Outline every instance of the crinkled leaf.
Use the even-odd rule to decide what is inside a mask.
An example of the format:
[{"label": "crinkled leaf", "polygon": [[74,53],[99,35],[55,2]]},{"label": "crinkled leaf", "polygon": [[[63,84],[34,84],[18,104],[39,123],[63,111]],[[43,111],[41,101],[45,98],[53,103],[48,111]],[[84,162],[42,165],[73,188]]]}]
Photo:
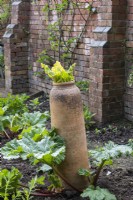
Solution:
[{"label": "crinkled leaf", "polygon": [[133,152],[133,151],[132,147],[127,144],[128,145],[118,145],[113,142],[110,141],[110,142],[103,147],[98,148],[95,150],[89,150],[89,153],[91,157],[92,157],[94,161],[93,163],[96,165],[100,165],[100,164],[102,161],[111,160],[115,158],[119,157],[123,155],[131,155]]},{"label": "crinkled leaf", "polygon": [[52,170],[52,167],[48,166],[50,165],[44,164],[42,166],[38,168],[38,171],[46,172]]},{"label": "crinkled leaf", "polygon": [[12,159],[16,159],[19,158],[21,153],[23,153],[23,149],[22,148],[19,144],[17,139],[15,138],[16,139],[9,141],[11,142],[6,143],[6,145],[4,147],[0,148],[0,151],[3,155],[4,159],[8,159],[8,160]]},{"label": "crinkled leaf", "polygon": [[21,138],[27,135],[30,135],[28,136],[34,140],[34,141],[38,141],[42,139],[44,136],[48,136],[49,135],[49,131],[44,127],[45,128],[39,128],[41,127],[37,128],[33,126],[31,126],[25,129],[23,129],[23,130],[19,136],[19,139],[23,139]]},{"label": "crinkled leaf", "polygon": [[90,200],[117,200],[115,196],[116,195],[111,194],[107,189],[103,189],[99,187],[93,188],[95,187],[91,186],[89,187],[83,191],[84,192],[80,195],[84,198],[85,197],[89,197]]},{"label": "crinkled leaf", "polygon": [[[132,149],[133,150],[133,139],[129,139],[128,144]],[[132,153],[133,156],[133,151]]]},{"label": "crinkled leaf", "polygon": [[9,142],[3,147],[1,149],[1,153],[2,153],[4,158],[6,159],[21,158],[24,160],[28,158],[33,162],[35,161],[37,164],[37,160],[48,164],[51,165],[54,163],[61,163],[65,156],[65,149],[64,144],[62,144],[62,148],[57,149],[53,147],[57,146],[57,145],[51,137],[47,136],[46,136],[41,140],[37,142],[36,142],[32,139],[31,139],[29,135],[28,135],[19,140],[15,139]]},{"label": "crinkled leaf", "polygon": [[21,114],[26,111],[28,111],[27,104],[26,106],[25,102],[28,98],[28,96],[24,94],[18,95],[16,95],[8,94],[8,96],[4,98],[0,98],[0,107],[5,107],[6,105],[5,115],[15,115],[17,113]]},{"label": "crinkled leaf", "polygon": [[9,124],[8,128],[13,132],[17,132],[16,133],[21,129],[23,128],[23,124],[21,122],[21,117],[17,114],[13,116],[11,116],[10,126]]},{"label": "crinkled leaf", "polygon": [[55,149],[57,150],[53,152],[55,153],[52,153],[53,159],[54,157],[54,161],[56,164],[60,164],[65,158],[65,146],[62,147],[58,149]]},{"label": "crinkled leaf", "polygon": [[89,170],[85,169],[79,169],[78,172],[79,175],[86,176],[87,177],[91,175],[91,172]]},{"label": "crinkled leaf", "polygon": [[8,129],[9,124],[10,126],[11,121],[11,117],[9,116],[0,116],[0,132],[4,131],[7,127]]},{"label": "crinkled leaf", "polygon": [[54,173],[51,174],[51,172],[48,177],[48,179],[51,184],[48,188],[49,190],[53,190],[56,189],[57,191],[57,188],[61,189],[62,187],[62,182],[58,175]]},{"label": "crinkled leaf", "polygon": [[37,112],[31,113],[25,113],[22,115],[22,119],[21,119],[23,124],[27,127],[34,126],[39,127],[37,128],[41,127],[45,127],[44,126],[49,117],[49,113],[47,111],[43,113],[40,113],[38,110]]}]

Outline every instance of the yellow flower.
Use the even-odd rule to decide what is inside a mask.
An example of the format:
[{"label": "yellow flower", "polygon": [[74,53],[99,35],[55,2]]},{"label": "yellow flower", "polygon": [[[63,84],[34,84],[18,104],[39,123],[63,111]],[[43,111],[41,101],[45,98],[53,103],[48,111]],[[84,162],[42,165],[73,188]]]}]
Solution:
[{"label": "yellow flower", "polygon": [[61,73],[65,71],[63,67],[62,66],[59,61],[56,61],[56,62],[53,66],[51,70],[53,71],[51,72],[58,73],[60,72]]},{"label": "yellow flower", "polygon": [[69,70],[65,70],[59,61],[56,61],[56,62],[51,69],[46,65],[42,63],[41,62],[41,67],[43,68],[45,72],[54,82],[58,82],[58,83],[62,82],[66,82],[74,80],[73,71],[73,70],[75,66],[75,64],[74,64],[71,66],[70,66]]}]

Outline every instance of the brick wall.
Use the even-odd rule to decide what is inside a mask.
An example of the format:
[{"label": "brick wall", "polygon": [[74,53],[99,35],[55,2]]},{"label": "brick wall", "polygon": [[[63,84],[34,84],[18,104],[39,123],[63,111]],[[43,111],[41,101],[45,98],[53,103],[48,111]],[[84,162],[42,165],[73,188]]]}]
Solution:
[{"label": "brick wall", "polygon": [[5,83],[6,89],[8,92],[17,93],[26,92],[29,90],[28,75],[28,40],[29,22],[29,18],[30,4],[29,0],[17,0],[19,1],[14,1],[12,5],[11,18],[11,22],[12,23],[7,26],[6,31],[3,37],[4,44],[5,62]]},{"label": "brick wall", "polygon": [[5,28],[2,28],[0,31],[0,41],[2,44],[2,38],[5,32]]},{"label": "brick wall", "polygon": [[[38,57],[39,53],[44,49],[50,48],[49,47],[48,37],[47,32],[47,22],[45,14],[41,11],[44,5],[44,1],[43,0],[31,5],[30,22],[30,29],[29,50],[29,66],[32,66],[32,68],[29,72],[29,77],[30,91],[34,92],[38,90],[43,90],[49,93],[49,92],[51,88],[51,82],[48,80],[44,80],[44,78],[39,78],[39,76],[34,76],[35,73],[41,71],[40,64],[35,61],[39,58]],[[92,14],[87,24],[86,30],[83,36],[74,52],[75,56],[76,68],[75,73],[76,81],[85,80],[89,81],[89,72],[90,44],[93,43],[94,39],[94,34],[92,30],[97,26],[98,19],[97,21],[98,14]],[[77,9],[74,19],[73,35],[78,36],[80,29],[82,29],[85,23],[84,19],[83,19],[78,10]],[[72,16],[71,11],[67,14],[65,23],[68,27],[71,23]],[[88,104],[89,93],[83,91],[82,96],[84,103]],[[88,11],[84,9],[80,10],[81,11],[85,19],[87,19],[88,15]],[[93,6],[98,10],[101,3],[98,1],[94,1],[94,2]],[[82,0],[83,5],[85,5],[85,1]],[[65,33],[67,37],[67,32],[65,32]]]},{"label": "brick wall", "polygon": [[[76,69],[75,73],[76,81],[81,80],[86,80],[90,82],[89,92],[82,93],[82,97],[85,104],[89,105],[91,112],[96,113],[95,117],[99,122],[104,122],[124,116],[124,102],[125,80],[125,51],[127,58],[131,58],[132,54],[132,6],[132,0],[94,0],[93,7],[97,9],[97,13],[92,14],[87,24],[86,29],[80,42],[74,52],[76,65]],[[9,26],[5,35],[5,51],[8,56],[6,59],[7,72],[6,73],[6,88],[13,93],[28,91],[28,88],[32,92],[43,90],[48,93],[52,86],[51,82],[43,75],[43,77],[34,75],[42,70],[39,63],[37,61],[39,53],[41,53],[44,48],[49,49],[49,45],[47,29],[47,22],[46,17],[42,9],[44,5],[44,0],[35,1],[35,3],[31,3],[27,0],[21,0],[19,1],[15,1],[13,5],[12,20],[12,25]],[[73,35],[77,35],[84,23],[85,22],[77,10],[74,18]],[[131,101],[131,96],[132,88],[126,87],[125,102],[125,107],[126,117],[129,117],[129,111],[133,104]],[[64,22],[69,26],[72,16],[69,12]],[[126,71],[128,72],[132,62],[126,59]],[[81,11],[84,17],[87,17],[86,10],[82,9]],[[127,48],[125,48],[125,39],[127,39],[126,44]],[[81,0],[83,4],[87,1]],[[54,20],[55,16],[50,20]],[[127,17],[129,21],[127,22]]]},{"label": "brick wall", "polygon": [[125,100],[125,117],[130,120],[133,121],[133,87],[129,87],[128,83],[127,82],[129,74],[132,70],[133,62],[133,31],[133,1],[131,0],[127,0],[128,5],[127,10],[128,15],[127,16],[127,21],[126,38],[126,69],[126,78],[125,85],[126,83]]},{"label": "brick wall", "polygon": [[90,107],[92,112],[96,113],[96,119],[99,121],[103,121],[105,122],[111,120],[116,119],[123,116],[123,98],[124,90],[125,68],[124,70],[125,64],[125,43],[126,21],[126,10],[127,8],[126,1],[118,0],[112,1],[102,1],[102,4],[99,9],[99,14],[98,27],[93,31],[95,34],[95,40],[93,44],[92,43],[90,62],[90,79],[91,81],[89,93],[90,99],[89,98]]}]

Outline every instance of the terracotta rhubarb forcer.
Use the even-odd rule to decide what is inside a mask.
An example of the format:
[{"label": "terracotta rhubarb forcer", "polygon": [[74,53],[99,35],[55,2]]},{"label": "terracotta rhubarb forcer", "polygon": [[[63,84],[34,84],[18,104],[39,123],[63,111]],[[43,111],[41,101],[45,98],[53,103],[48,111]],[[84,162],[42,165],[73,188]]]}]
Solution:
[{"label": "terracotta rhubarb forcer", "polygon": [[[58,133],[65,139],[66,145],[66,156],[65,160],[61,165],[57,166],[57,170],[59,174],[63,177],[63,179],[70,183],[70,185],[79,190],[85,189],[88,184],[88,179],[83,176],[78,175],[78,171],[81,167],[82,168],[88,169],[88,158],[86,138],[84,121],[82,103],[80,91],[76,85],[72,82],[67,82],[69,83],[54,83],[52,89],[50,93],[50,99],[51,121],[51,126],[57,129]],[[67,187],[67,185],[64,186]]]}]

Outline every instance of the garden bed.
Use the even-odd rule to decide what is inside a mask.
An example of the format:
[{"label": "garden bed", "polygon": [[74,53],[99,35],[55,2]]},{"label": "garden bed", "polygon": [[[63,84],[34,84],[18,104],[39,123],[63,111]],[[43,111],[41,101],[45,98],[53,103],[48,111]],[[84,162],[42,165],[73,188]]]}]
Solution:
[{"label": "garden bed", "polygon": [[[118,159],[115,161],[113,166],[109,167],[105,167],[100,176],[100,178],[98,182],[100,187],[109,189],[113,194],[115,194],[118,200],[133,200],[133,158],[131,157],[125,157]],[[118,144],[127,144],[127,143],[129,139],[133,138],[133,124],[127,121],[122,119],[117,122],[112,123],[99,126],[94,125],[90,130],[87,130],[87,134],[88,148],[93,149],[97,146],[101,146],[109,141],[112,141]],[[22,182],[27,183],[32,177],[36,175],[36,170],[35,166],[33,166],[29,165],[27,161],[21,161],[20,159],[16,160],[6,160],[1,157],[0,165],[2,169],[3,168],[11,169],[12,166],[14,166],[20,170],[22,172],[23,176]],[[51,199],[58,200],[64,200],[68,199],[77,200],[84,199],[80,197],[80,194],[74,191],[73,192],[68,190],[69,191],[64,191],[64,192],[53,197],[37,197],[37,196],[32,199],[37,200],[53,200]],[[42,93],[39,98],[40,104],[41,105],[37,106],[35,110],[39,110],[42,112],[48,110],[49,110],[49,101],[46,95]],[[4,136],[0,136],[0,145],[1,147],[9,140],[5,138],[4,137]],[[50,127],[50,123],[46,126]]]}]

